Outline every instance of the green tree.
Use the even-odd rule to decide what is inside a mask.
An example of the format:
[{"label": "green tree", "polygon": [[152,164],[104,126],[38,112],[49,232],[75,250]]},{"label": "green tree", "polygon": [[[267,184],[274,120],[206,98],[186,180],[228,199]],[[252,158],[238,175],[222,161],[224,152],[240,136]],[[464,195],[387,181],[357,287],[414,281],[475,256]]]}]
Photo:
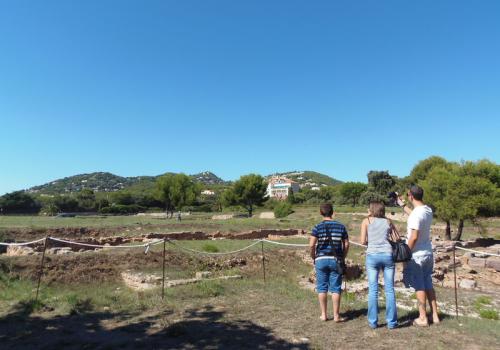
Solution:
[{"label": "green tree", "polygon": [[367,176],[368,178],[368,186],[374,191],[384,196],[386,196],[394,187],[396,185],[396,181],[395,177],[391,176],[388,171],[370,171]]},{"label": "green tree", "polygon": [[306,200],[304,193],[301,191],[300,191],[295,194],[294,195],[294,201],[296,204],[300,204],[305,202]]},{"label": "green tree", "polygon": [[351,202],[353,207],[357,205],[359,201],[361,194],[367,190],[367,185],[363,183],[357,182],[347,182],[340,185],[340,193],[343,198]]},{"label": "green tree", "polygon": [[305,187],[298,192],[301,193],[303,197],[305,202],[318,202],[318,204],[321,200],[319,196],[319,191],[312,190],[311,188]]},{"label": "green tree", "polygon": [[224,192],[226,206],[231,205],[239,205],[245,208],[248,212],[249,217],[252,216],[254,207],[261,205],[265,202],[266,198],[265,199],[266,194],[267,184],[265,180],[262,176],[255,174],[243,175],[233,184],[232,188]]},{"label": "green tree", "polygon": [[94,191],[90,189],[83,189],[75,195],[78,202],[78,205],[82,211],[90,211],[95,210],[96,204]]},{"label": "green tree", "polygon": [[447,160],[441,157],[437,156],[432,156],[417,163],[412,170],[410,174],[410,181],[414,183],[418,183],[426,178],[427,175],[433,168],[438,167],[443,168],[450,171],[454,164],[447,161]]},{"label": "green tree", "polygon": [[56,215],[59,211],[59,209],[55,203],[55,202],[54,198],[49,198],[42,201],[43,204],[40,212],[46,215],[52,216]]},{"label": "green tree", "polygon": [[295,195],[292,189],[290,187],[288,191],[287,202],[290,203],[292,205],[296,203],[295,199]]},{"label": "green tree", "polygon": [[39,202],[35,200],[32,196],[28,194],[23,191],[17,191],[6,194],[0,198],[0,213],[6,214],[17,213],[21,213],[25,214],[32,213],[36,213],[40,210],[41,206]]},{"label": "green tree", "polygon": [[115,205],[131,205],[135,204],[135,200],[133,196],[130,192],[126,191],[117,191],[119,192],[114,192],[111,196],[111,202]]},{"label": "green tree", "polygon": [[458,176],[444,167],[438,166],[432,169],[429,173],[425,174],[425,180],[421,180],[419,184],[424,188],[425,200],[433,209],[436,216],[445,222],[446,226],[445,231],[445,237],[447,240],[451,240],[451,221],[456,218],[456,208],[453,207],[453,204],[450,200],[450,195],[452,195],[452,189],[458,181]]},{"label": "green tree", "polygon": [[77,199],[70,195],[59,195],[54,197],[54,205],[58,208],[58,212],[74,212],[79,211],[79,204]]},{"label": "green tree", "polygon": [[194,203],[201,189],[199,185],[192,180],[189,176],[182,174],[166,174],[158,178],[157,183],[157,191],[158,199],[163,202],[166,210],[173,216],[173,211],[176,209],[181,209],[182,207],[190,205]]},{"label": "green tree", "polygon": [[446,222],[446,238],[450,240],[451,234],[451,221],[458,221],[457,233],[453,240],[460,240],[462,236],[465,220],[475,221],[480,216],[498,213],[500,202],[500,193],[497,186],[489,180],[489,176],[481,177],[477,175],[481,172],[470,171],[476,165],[468,163],[466,168],[462,165],[455,164],[451,166],[437,166],[427,173],[424,180],[420,182],[425,192],[425,200],[434,207],[437,216]]},{"label": "green tree", "polygon": [[340,190],[341,186],[337,185],[338,186],[322,186],[319,191],[318,196],[320,198],[324,201],[327,202],[335,203],[337,202],[340,195]]},{"label": "green tree", "polygon": [[359,203],[364,205],[368,205],[370,203],[374,201],[386,202],[387,200],[387,196],[379,193],[369,188],[360,195],[359,199]]},{"label": "green tree", "polygon": [[109,201],[107,198],[101,197],[102,198],[98,198],[95,203],[95,207],[97,211],[101,212],[103,208],[109,207],[110,205]]}]

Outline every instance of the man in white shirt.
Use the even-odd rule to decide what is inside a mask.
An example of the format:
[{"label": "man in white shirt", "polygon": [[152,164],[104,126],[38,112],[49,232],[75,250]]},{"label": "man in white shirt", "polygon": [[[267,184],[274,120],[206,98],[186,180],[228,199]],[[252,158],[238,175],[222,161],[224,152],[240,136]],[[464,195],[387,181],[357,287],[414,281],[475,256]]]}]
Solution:
[{"label": "man in white shirt", "polygon": [[429,302],[431,310],[433,323],[436,324],[440,322],[437,308],[436,295],[432,283],[432,276],[434,263],[430,232],[433,216],[432,209],[423,202],[424,191],[420,186],[412,185],[408,192],[408,198],[413,207],[413,210],[408,207],[402,197],[398,197],[398,203],[403,209],[405,213],[409,215],[407,223],[408,230],[407,243],[412,251],[412,259],[406,264],[403,272],[406,285],[415,288],[419,311],[419,317],[414,320],[414,325],[421,326],[428,326],[429,324],[426,313],[426,298]]}]

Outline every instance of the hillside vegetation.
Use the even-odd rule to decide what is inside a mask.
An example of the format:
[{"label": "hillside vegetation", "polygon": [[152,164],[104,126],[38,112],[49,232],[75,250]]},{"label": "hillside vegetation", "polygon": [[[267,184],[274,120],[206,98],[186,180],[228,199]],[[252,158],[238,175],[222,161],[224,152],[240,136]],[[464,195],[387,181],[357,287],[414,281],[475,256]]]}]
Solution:
[{"label": "hillside vegetation", "polygon": [[[161,175],[155,176],[147,176],[125,177],[120,176],[107,172],[95,172],[93,173],[76,175],[55,180],[45,184],[30,188],[26,191],[31,193],[52,195],[79,192],[84,189],[90,189],[96,192],[114,192],[125,189],[133,188],[138,190],[143,189],[149,189],[153,187],[156,181]],[[189,176],[195,181],[207,185],[216,185],[223,184],[226,182],[209,171],[200,173]]]}]

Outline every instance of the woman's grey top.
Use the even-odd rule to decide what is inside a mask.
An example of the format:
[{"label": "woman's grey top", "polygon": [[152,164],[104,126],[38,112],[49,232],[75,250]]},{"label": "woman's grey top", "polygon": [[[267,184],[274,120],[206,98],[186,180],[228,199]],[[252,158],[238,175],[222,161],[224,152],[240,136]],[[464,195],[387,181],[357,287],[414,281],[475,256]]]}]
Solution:
[{"label": "woman's grey top", "polygon": [[388,240],[391,232],[391,227],[388,219],[382,218],[376,218],[370,217],[368,227],[367,233],[368,245],[367,250],[367,254],[374,253],[392,253],[392,247]]}]

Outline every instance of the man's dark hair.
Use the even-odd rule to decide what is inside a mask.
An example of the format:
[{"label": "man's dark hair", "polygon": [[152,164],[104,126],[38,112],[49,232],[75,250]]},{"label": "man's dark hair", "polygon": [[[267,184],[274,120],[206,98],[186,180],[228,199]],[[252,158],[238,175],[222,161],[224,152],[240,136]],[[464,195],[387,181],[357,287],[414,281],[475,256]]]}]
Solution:
[{"label": "man's dark hair", "polygon": [[416,185],[412,185],[409,190],[410,190],[410,192],[414,198],[415,199],[420,201],[423,199],[424,191],[420,186]]},{"label": "man's dark hair", "polygon": [[320,212],[323,217],[331,217],[333,214],[333,208],[332,204],[328,203],[325,203],[320,205]]}]

